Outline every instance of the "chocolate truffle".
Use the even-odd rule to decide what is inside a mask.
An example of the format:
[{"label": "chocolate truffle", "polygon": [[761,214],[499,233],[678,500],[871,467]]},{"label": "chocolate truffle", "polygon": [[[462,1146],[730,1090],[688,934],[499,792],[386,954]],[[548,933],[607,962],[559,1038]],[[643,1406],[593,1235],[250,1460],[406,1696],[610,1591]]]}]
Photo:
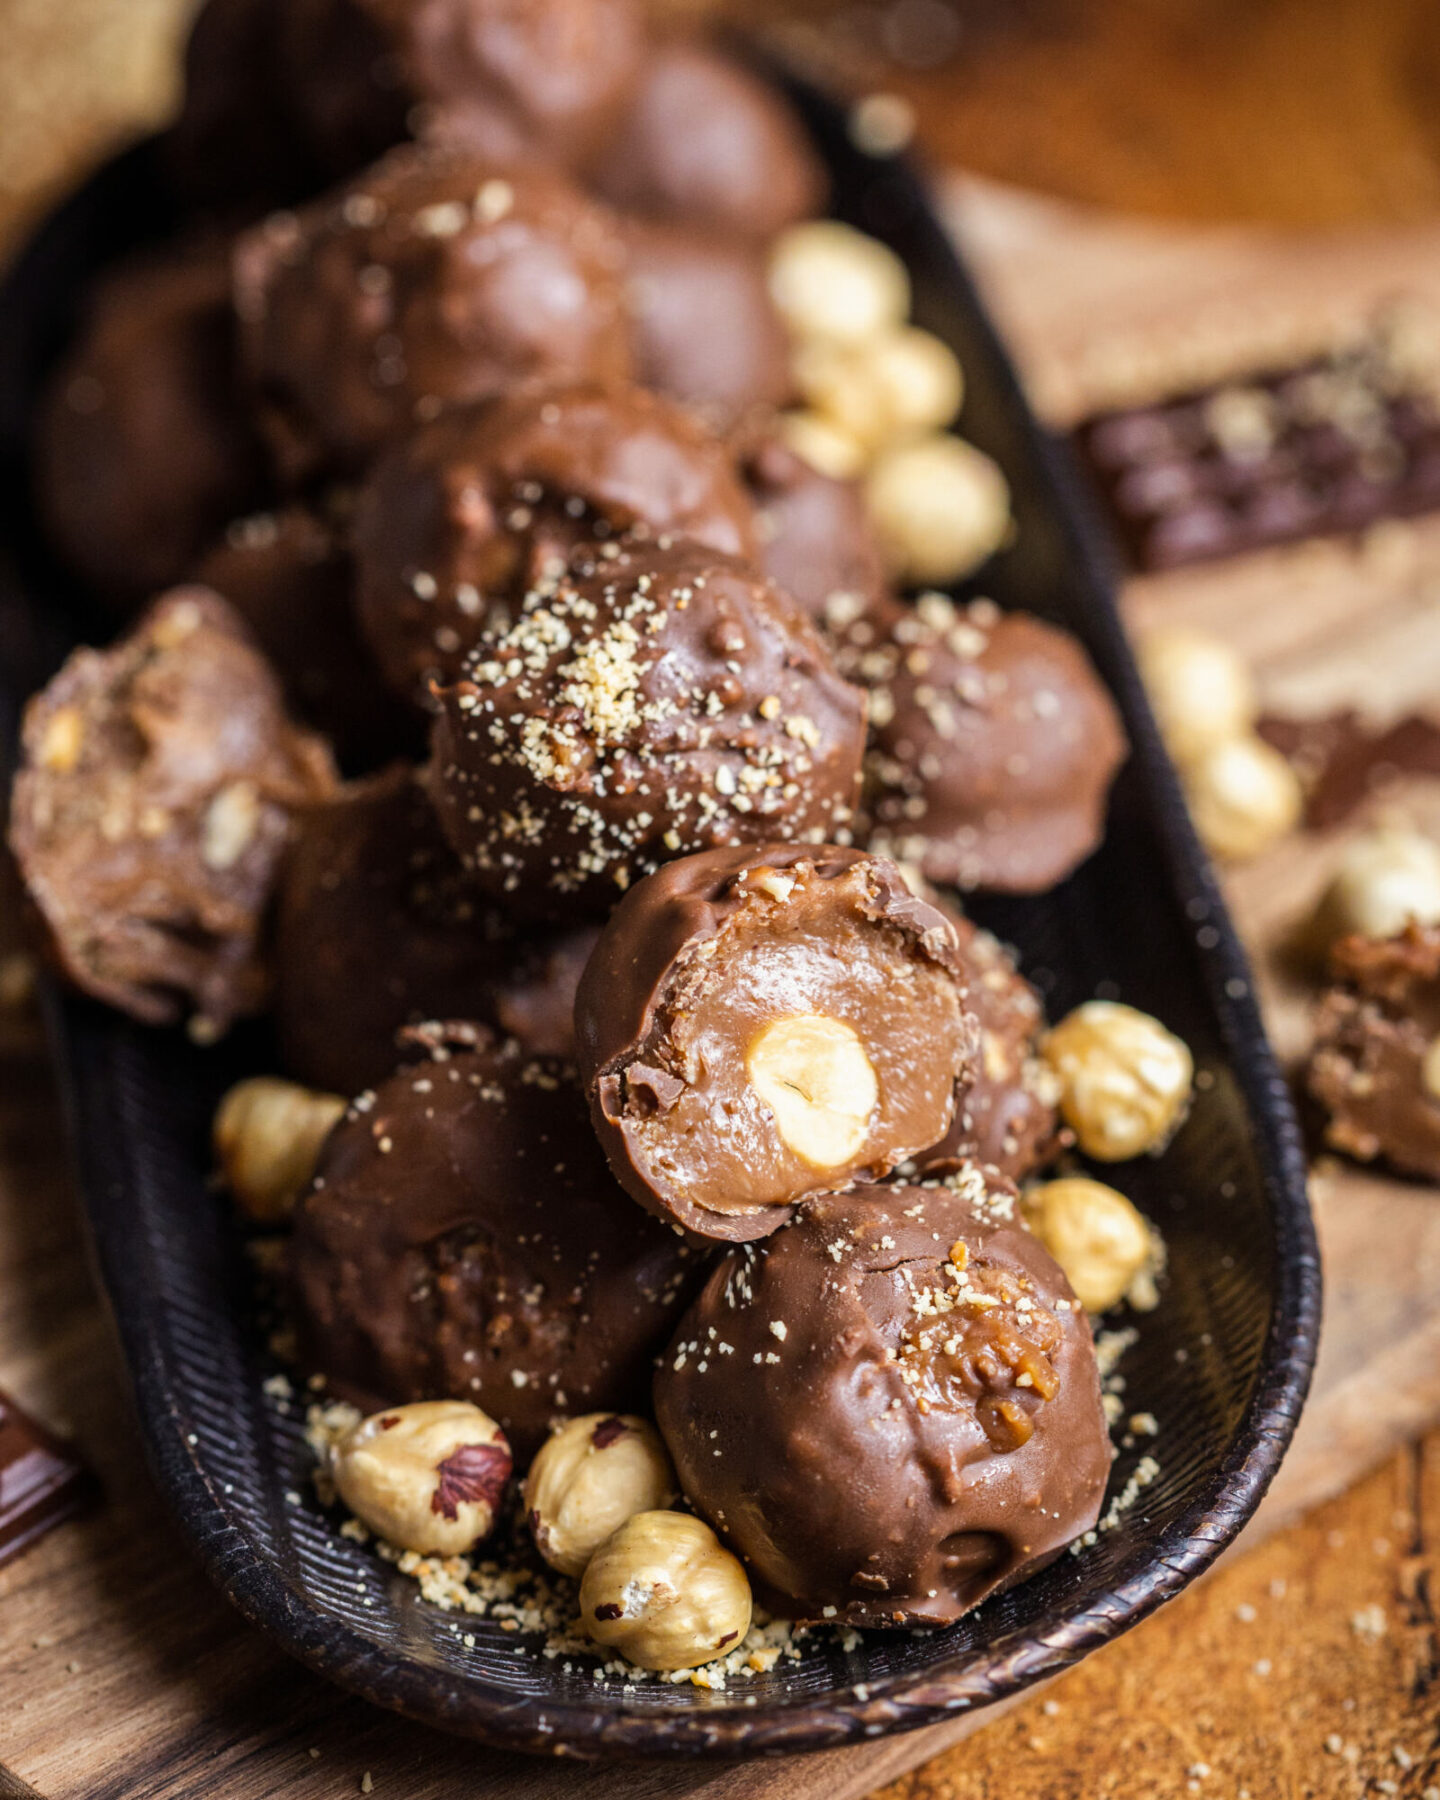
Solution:
[{"label": "chocolate truffle", "polygon": [[726,450],[677,405],[636,387],[582,383],[524,389],[493,400],[452,409],[382,458],[362,492],[357,514],[358,601],[363,628],[391,683],[403,694],[424,694],[433,679],[453,681],[497,602],[507,602],[510,619],[530,586],[561,571],[579,542],[637,527],[684,536],[723,552],[746,555],[752,547],[751,506]]},{"label": "chocolate truffle", "polygon": [[912,1161],[923,1172],[966,1159],[984,1163],[1017,1182],[1053,1158],[1066,1140],[1058,1113],[1059,1082],[1037,1051],[1046,1022],[1040,997],[996,938],[967,918],[936,901],[956,931],[966,1002],[978,1021],[978,1047],[971,1078],[957,1089],[955,1117],[945,1137]]},{"label": "chocolate truffle", "polygon": [[442,131],[491,157],[572,165],[592,154],[620,123],[637,79],[644,47],[643,16],[635,0],[286,0],[278,35],[279,74],[317,162],[334,176],[347,175],[420,127]]},{"label": "chocolate truffle", "polygon": [[710,852],[671,863],[630,890],[604,930],[575,998],[577,1060],[599,1138],[617,1176],[643,1206],[703,1237],[736,1241],[760,1238],[783,1224],[797,1203],[818,1192],[882,1176],[949,1129],[957,1090],[971,1075],[975,1024],[964,1003],[953,927],[940,912],[912,894],[895,865],[852,849],[765,844]]},{"label": "chocolate truffle", "polygon": [[864,1188],[819,1198],[764,1244],[728,1251],[680,1325],[655,1378],[656,1417],[688,1500],[749,1564],[767,1604],[801,1619],[861,1626],[942,1625],[1041,1568],[1096,1521],[1112,1460],[1087,1317],[1048,1251],[1016,1222],[1015,1190],[993,1172],[969,1163],[949,1186]]},{"label": "chocolate truffle", "polygon": [[90,298],[79,337],[53,377],[40,405],[35,445],[38,506],[54,548],[99,597],[124,610],[187,575],[195,559],[235,515],[263,501],[268,487],[264,452],[243,410],[235,379],[235,347],[226,255],[212,244],[137,260],[100,279]]},{"label": "chocolate truffle", "polygon": [[1322,999],[1308,1074],[1309,1091],[1327,1115],[1325,1135],[1328,1145],[1362,1161],[1381,1159],[1397,1171],[1432,1182],[1440,1180],[1440,1054],[1434,1049],[1440,1033],[1440,927],[1411,924],[1396,937],[1378,940],[1356,935],[1341,940],[1331,952],[1330,971],[1333,984]]},{"label": "chocolate truffle", "polygon": [[717,430],[726,430],[750,408],[779,406],[791,397],[790,346],[785,326],[769,295],[764,247],[743,236],[631,219],[623,224],[630,255],[628,295],[637,378],[647,386],[688,404]]},{"label": "chocolate truffle", "polygon": [[80,648],[25,710],[22,765],[12,793],[10,842],[58,964],[78,987],[147,1023],[171,1023],[192,1012],[192,1035],[213,1039],[238,1015],[258,1011],[268,996],[268,969],[260,953],[260,928],[294,809],[331,792],[335,775],[324,742],[294,728],[284,713],[278,683],[238,619],[219,597],[201,588],[182,588],[160,597],[125,638],[107,652]]},{"label": "chocolate truffle", "polygon": [[235,255],[235,290],[243,355],[284,475],[298,483],[323,472],[358,473],[383,446],[452,404],[501,392],[523,378],[619,380],[630,372],[628,325],[623,306],[625,248],[609,215],[556,173],[505,167],[454,148],[407,146],[394,151],[346,188],[294,214],[279,214],[240,238]]},{"label": "chocolate truffle", "polygon": [[602,916],[620,891],[661,862],[696,850],[786,836],[810,842],[831,841],[850,818],[864,726],[864,695],[840,679],[811,623],[749,565],[691,543],[605,544],[559,583],[530,595],[513,627],[486,632],[456,685],[443,691],[434,731],[433,786],[444,830],[464,859],[492,889],[558,916]]},{"label": "chocolate truffle", "polygon": [[890,597],[890,586],[859,483],[823,475],[771,432],[763,432],[753,444],[741,448],[741,469],[756,507],[756,527],[761,546],[759,559],[767,574],[822,626],[851,627],[858,616],[872,612]]},{"label": "chocolate truffle", "polygon": [[919,867],[927,879],[944,885],[1022,893],[1045,891],[1067,876],[1102,840],[1108,787],[1127,750],[1117,711],[1076,638],[1023,612],[1003,614],[988,600],[959,606],[941,594],[926,594],[914,608],[896,606],[857,659],[838,654],[842,669],[871,684],[872,752],[867,764],[873,846]]},{"label": "chocolate truffle", "polygon": [[298,717],[329,735],[344,766],[357,771],[371,769],[401,753],[419,751],[425,736],[422,716],[390,692],[357,628],[353,606],[354,570],[344,530],[319,512],[298,504],[235,521],[193,569],[192,579],[220,593],[239,612],[283,682],[288,703]]},{"label": "chocolate truffle", "polygon": [[693,41],[675,40],[655,46],[624,118],[592,166],[591,176],[597,191],[617,207],[654,219],[764,239],[820,209],[826,187],[823,172],[804,130],[779,90],[719,51]]},{"label": "chocolate truffle", "polygon": [[276,924],[277,1017],[284,1067],[295,1077],[327,1091],[353,1095],[394,1069],[400,1028],[455,1014],[499,1024],[533,1053],[571,1054],[574,991],[596,933],[522,929],[473,888],[441,833],[428,797],[414,771],[400,766],[347,789],[300,815],[282,873]]},{"label": "chocolate truffle", "polygon": [[302,1362],[352,1392],[381,1404],[439,1397],[470,1398],[500,1423],[521,1458],[537,1448],[554,1416],[644,1409],[654,1355],[692,1292],[700,1261],[678,1238],[634,1207],[614,1182],[589,1129],[582,1097],[562,1063],[527,1058],[514,1044],[468,1049],[440,1042],[434,1060],[400,1070],[353,1105],[324,1148],[313,1188],[298,1206],[288,1260]]}]

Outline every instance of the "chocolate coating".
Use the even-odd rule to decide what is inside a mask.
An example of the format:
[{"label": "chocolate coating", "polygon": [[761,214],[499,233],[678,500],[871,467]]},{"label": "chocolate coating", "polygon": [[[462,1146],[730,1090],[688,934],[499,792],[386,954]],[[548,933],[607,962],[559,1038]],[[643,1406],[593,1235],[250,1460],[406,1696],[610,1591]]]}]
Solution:
[{"label": "chocolate coating", "polygon": [[329,735],[343,764],[358,771],[373,767],[423,744],[424,726],[418,712],[395,697],[381,679],[374,660],[358,633],[353,610],[354,569],[344,530],[319,513],[299,504],[233,522],[193,570],[193,580],[220,593],[242,616],[284,684],[287,701],[298,717]]},{"label": "chocolate coating", "polygon": [[647,217],[764,239],[821,208],[826,187],[823,171],[803,129],[779,91],[724,54],[695,41],[675,40],[654,47],[625,117],[591,167],[595,190],[618,207]]},{"label": "chocolate coating", "polygon": [[504,166],[455,148],[405,146],[392,152],[350,185],[295,214],[279,214],[240,238],[235,255],[235,293],[244,356],[282,472],[296,483],[323,472],[358,473],[381,448],[449,405],[498,393],[524,378],[621,380],[630,372],[628,326],[623,307],[625,248],[610,217],[557,173]]},{"label": "chocolate coating", "polygon": [[997,938],[939,901],[934,902],[956,930],[966,1003],[978,1021],[978,1046],[970,1079],[957,1088],[955,1115],[947,1135],[912,1161],[922,1173],[959,1161],[980,1161],[1017,1183],[1054,1157],[1066,1140],[1058,1112],[1059,1086],[1055,1076],[1036,1051],[1046,1024],[1041,998]]},{"label": "chocolate coating", "polygon": [[284,1064],[289,1073],[318,1088],[349,1095],[379,1081],[395,1067],[400,1028],[458,1014],[501,1026],[533,1053],[571,1054],[574,990],[596,934],[588,930],[562,934],[521,928],[473,889],[441,833],[429,799],[414,771],[400,767],[346,788],[329,801],[301,814],[282,872],[276,925],[277,1021]]},{"label": "chocolate coating", "polygon": [[302,1361],[379,1404],[440,1397],[470,1398],[498,1420],[521,1458],[536,1449],[556,1414],[643,1408],[653,1357],[692,1291],[699,1260],[679,1239],[636,1209],[613,1181],[588,1128],[582,1098],[561,1063],[528,1060],[513,1046],[442,1051],[442,1058],[400,1070],[353,1106],[325,1145],[314,1186],[298,1206],[288,1261]]},{"label": "chocolate coating", "polygon": [[634,0],[287,0],[277,38],[280,75],[316,160],[335,177],[350,173],[411,133],[417,124],[431,125],[493,158],[574,164],[587,157],[620,122],[639,73],[644,44],[643,13]]},{"label": "chocolate coating", "polygon": [[1440,927],[1411,924],[1395,938],[1379,941],[1351,935],[1331,951],[1332,986],[1322,999],[1308,1074],[1309,1091],[1327,1114],[1326,1143],[1361,1161],[1382,1160],[1403,1173],[1433,1182],[1440,1181],[1440,1097],[1424,1080],[1425,1059],[1440,1031]]},{"label": "chocolate coating", "polygon": [[1105,1490],[1111,1454],[1090,1328],[1061,1271],[1037,1239],[1016,1224],[1014,1188],[971,1163],[952,1186],[864,1188],[819,1198],[765,1244],[731,1250],[716,1267],[662,1359],[655,1383],[656,1416],[688,1500],[749,1564],[767,1600],[799,1618],[862,1625],[943,1625],[1040,1568],[1095,1522]]},{"label": "chocolate coating", "polygon": [[[739,1241],[761,1237],[783,1225],[797,1203],[818,1192],[883,1175],[945,1132],[971,1070],[976,1030],[959,985],[955,930],[943,914],[912,894],[895,865],[853,849],[769,844],[714,851],[672,862],[630,890],[607,924],[580,984],[575,1010],[577,1061],[599,1139],[618,1178],[643,1206],[703,1237]],[[787,1021],[818,1021],[847,1035],[840,1048],[870,1066],[869,1105],[843,1094],[845,1104],[865,1106],[850,1130],[820,1139],[842,1153],[820,1156],[785,1130],[759,1072],[760,1045]],[[822,1105],[835,1098],[817,1087]]]},{"label": "chocolate coating", "polygon": [[791,397],[790,346],[786,329],[769,295],[764,247],[742,236],[630,218],[623,227],[630,254],[628,293],[637,380],[690,406],[717,430],[726,430],[750,408],[780,406]]},{"label": "chocolate coating", "polygon": [[53,376],[39,408],[35,442],[37,501],[49,536],[63,558],[101,598],[126,611],[145,597],[181,579],[230,519],[265,499],[268,483],[265,455],[243,407],[235,382],[235,338],[225,253],[212,244],[139,259],[100,279],[90,297],[80,336]]},{"label": "chocolate coating", "polygon": [[573,575],[528,597],[519,621],[508,631],[487,630],[458,684],[442,691],[434,733],[433,786],[442,823],[455,848],[490,888],[561,916],[600,916],[628,884],[675,855],[785,835],[810,842],[831,840],[851,816],[863,730],[864,696],[839,678],[811,623],[748,565],[690,543],[603,544]]},{"label": "chocolate coating", "polygon": [[490,401],[454,408],[381,459],[361,494],[357,515],[358,602],[363,629],[390,681],[402,694],[426,693],[431,680],[454,681],[497,602],[508,602],[511,615],[535,580],[559,573],[578,542],[639,527],[686,537],[732,555],[752,550],[751,506],[727,452],[680,407],[640,388],[583,383],[521,390]]},{"label": "chocolate coating", "polygon": [[741,468],[756,507],[761,563],[768,575],[820,624],[852,625],[856,617],[882,606],[892,593],[860,485],[821,474],[774,435],[764,432],[742,452]]},{"label": "chocolate coating", "polygon": [[193,1010],[196,1035],[215,1036],[238,1015],[258,1011],[268,997],[269,971],[261,953],[260,928],[295,808],[330,793],[335,775],[323,741],[293,727],[284,712],[278,683],[231,608],[208,590],[182,587],[158,599],[127,636],[106,652],[79,648],[25,711],[22,764],[12,792],[10,842],[57,962],[77,987],[147,1023],[172,1023]]},{"label": "chocolate coating", "polygon": [[1128,749],[1117,712],[1079,642],[1066,632],[1023,613],[1002,614],[987,600],[961,607],[934,593],[914,608],[893,606],[858,656],[838,655],[842,668],[871,686],[872,751],[867,763],[873,847],[919,866],[927,879],[943,885],[1024,893],[1045,891],[1067,876],[1102,841],[1107,790]]}]

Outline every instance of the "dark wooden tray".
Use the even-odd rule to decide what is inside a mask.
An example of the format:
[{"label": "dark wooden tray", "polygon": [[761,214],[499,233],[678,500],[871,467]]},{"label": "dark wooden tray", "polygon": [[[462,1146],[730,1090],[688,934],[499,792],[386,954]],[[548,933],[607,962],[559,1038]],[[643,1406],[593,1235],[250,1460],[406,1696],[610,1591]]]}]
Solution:
[{"label": "dark wooden tray", "polygon": [[[908,166],[857,152],[834,105],[804,93],[799,98],[834,175],[836,212],[892,244],[911,267],[918,319],[955,345],[968,375],[963,431],[1000,461],[1013,488],[1018,537],[973,589],[1056,620],[1080,634],[1123,709],[1135,752],[1115,791],[1107,843],[1065,886],[1037,900],[976,902],[971,911],[1016,946],[1056,1014],[1093,995],[1119,996],[1160,1016],[1192,1045],[1201,1082],[1188,1122],[1166,1154],[1110,1173],[1164,1229],[1171,1262],[1161,1309],[1133,1320],[1139,1338],[1124,1360],[1127,1408],[1156,1415],[1159,1435],[1118,1458],[1111,1493],[1123,1489],[1142,1453],[1154,1454],[1161,1471],[1112,1532],[951,1628],[933,1635],[873,1634],[852,1654],[833,1649],[719,1693],[655,1683],[627,1691],[518,1650],[515,1635],[419,1604],[412,1585],[338,1534],[309,1496],[300,1416],[262,1391],[273,1370],[253,1314],[245,1247],[227,1204],[208,1182],[207,1123],[215,1097],[238,1070],[264,1063],[263,1032],[207,1053],[70,997],[52,999],[51,1015],[99,1278],[113,1312],[150,1463],[182,1537],[236,1607],[290,1653],[349,1689],[413,1717],[506,1748],[585,1756],[751,1757],[841,1745],[954,1717],[1051,1675],[1132,1625],[1203,1570],[1252,1514],[1290,1439],[1315,1357],[1321,1287],[1301,1149],[1286,1090],[1265,1040],[1244,960],[1154,729],[1113,605],[1109,560],[1063,449],[1036,426],[979,300]],[[105,168],[43,227],[0,291],[0,669],[12,697],[40,681],[68,642],[99,629],[43,552],[27,504],[26,436],[37,382],[65,339],[81,284],[99,265],[175,223],[153,147],[145,144]]]}]

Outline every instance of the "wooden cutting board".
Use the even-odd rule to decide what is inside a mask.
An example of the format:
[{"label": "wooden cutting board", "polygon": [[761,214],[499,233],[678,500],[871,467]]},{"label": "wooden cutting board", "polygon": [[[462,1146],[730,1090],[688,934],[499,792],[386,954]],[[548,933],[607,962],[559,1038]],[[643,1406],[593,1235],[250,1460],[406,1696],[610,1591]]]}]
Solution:
[{"label": "wooden cutting board", "polygon": [[[299,1800],[366,1790],[418,1800],[704,1797],[708,1800],[854,1800],[997,1716],[782,1764],[710,1769],[554,1766],[475,1750],[356,1703],[284,1660],[234,1615],[174,1548],[138,1458],[112,1349],[85,1270],[60,1147],[60,1121],[33,1020],[0,1013],[0,1384],[79,1439],[107,1482],[106,1506],[51,1538],[0,1576],[0,1764],[50,1799],[178,1800],[206,1791],[241,1800],[282,1792]],[[1440,229],[1305,240],[1258,232],[1181,230],[1117,221],[967,182],[954,187],[955,216],[1041,404],[1059,419],[1180,368],[1242,363],[1284,341],[1313,340],[1403,283],[1440,296]],[[1269,703],[1299,710],[1356,702],[1381,719],[1440,693],[1440,522],[1372,534],[1362,546],[1316,546],[1131,584],[1124,601],[1132,625],[1182,618],[1222,631],[1254,658]],[[1314,1395],[1294,1447],[1251,1533],[1265,1532],[1347,1485],[1396,1445],[1440,1420],[1440,1205],[1436,1193],[1333,1165],[1316,1174],[1315,1197],[1327,1275],[1327,1314]],[[1276,952],[1335,857],[1334,837],[1297,837],[1228,880],[1282,1057],[1303,1050],[1308,993]],[[1440,831],[1440,783],[1401,798]],[[0,1795],[28,1789],[0,1770]]]}]

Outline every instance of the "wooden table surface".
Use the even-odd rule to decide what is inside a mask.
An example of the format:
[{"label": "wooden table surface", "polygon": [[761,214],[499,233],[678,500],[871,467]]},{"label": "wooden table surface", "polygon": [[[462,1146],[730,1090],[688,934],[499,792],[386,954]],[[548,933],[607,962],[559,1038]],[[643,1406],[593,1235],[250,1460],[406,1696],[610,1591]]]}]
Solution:
[{"label": "wooden table surface", "polygon": [[[1440,294],[1439,136],[1418,84],[1440,33],[1433,7],[1404,0],[1329,0],[1320,24],[1306,0],[1111,5],[1029,0],[1002,31],[960,15],[975,53],[956,72],[903,74],[934,145],[990,172],[1037,180],[1058,192],[1161,212],[1348,222],[1330,235],[1120,220],[969,182],[953,190],[956,215],[1041,406],[1060,419],[1121,388],[1327,330],[1400,283]],[[220,1602],[174,1542],[140,1462],[119,1371],[83,1257],[56,1101],[34,1015],[0,1006],[0,1384],[77,1438],[105,1481],[105,1503],[0,1573],[0,1792],[76,1797],[347,1795],[465,1795],[477,1753],[348,1700],[282,1658]],[[974,1737],[886,1790],[886,1800],[1037,1800],[1224,1795],[1239,1800],[1440,1792],[1436,1545],[1440,1538],[1440,1435],[1397,1452],[1362,1483],[1222,1569],[1149,1622]],[[1176,616],[1211,622],[1245,645],[1275,702],[1310,707],[1357,699],[1380,716],[1432,695],[1440,675],[1440,528],[1427,527],[1133,585],[1124,600],[1132,624]],[[8,50],[0,74],[0,242],[123,128],[164,114],[181,3],[160,0],[0,0]],[[1228,882],[1282,1051],[1302,1046],[1305,999],[1273,952],[1322,877],[1335,843],[1298,837]],[[1324,1177],[1337,1218],[1376,1184],[1333,1171]],[[1194,63],[1206,21],[1243,33],[1244,58],[1223,35]],[[0,960],[14,947],[14,899],[0,888]],[[1292,157],[1260,168],[1279,116]],[[1436,794],[1409,797],[1435,819]]]}]

